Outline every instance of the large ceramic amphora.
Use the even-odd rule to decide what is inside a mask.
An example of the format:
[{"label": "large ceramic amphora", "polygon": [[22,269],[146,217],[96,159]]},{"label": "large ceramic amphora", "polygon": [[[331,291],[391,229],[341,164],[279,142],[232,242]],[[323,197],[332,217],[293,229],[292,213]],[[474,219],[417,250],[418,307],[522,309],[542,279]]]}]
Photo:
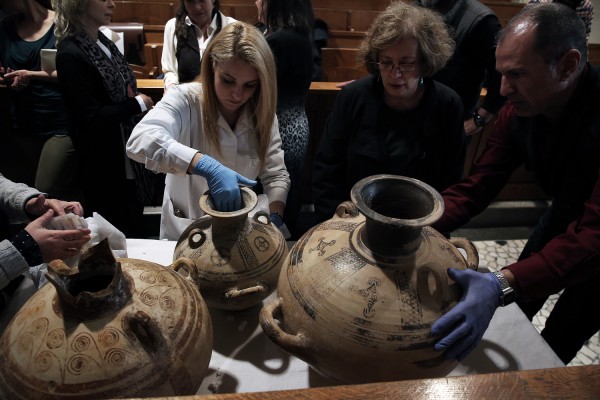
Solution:
[{"label": "large ceramic amphora", "polygon": [[351,191],[352,202],[344,202],[337,209],[333,218],[307,231],[292,248],[279,280],[276,299],[264,306],[260,315],[260,323],[265,333],[280,347],[308,363],[320,373],[343,383],[358,383],[446,376],[457,364],[446,359],[433,348],[437,339],[431,336],[430,328],[437,319],[454,306],[461,296],[461,290],[447,276],[447,267],[477,269],[478,259],[476,248],[468,240],[459,238],[448,241],[430,226],[443,214],[443,201],[439,193],[429,186],[415,179],[389,175],[376,175],[359,181]]},{"label": "large ceramic amphora", "polygon": [[199,204],[205,215],[192,223],[182,234],[175,247],[174,258],[184,257],[192,259],[198,270],[197,283],[203,296],[209,307],[226,310],[242,310],[259,303],[275,290],[281,268],[288,253],[287,243],[278,228],[270,222],[270,214],[261,210],[257,211],[249,218],[249,214],[257,204],[257,196],[250,188],[241,187],[243,205],[242,209],[232,212],[220,212],[213,207],[212,198],[207,194],[200,197]]},{"label": "large ceramic amphora", "polygon": [[80,259],[78,267],[71,269],[61,261],[51,261],[48,270],[48,283],[31,297],[9,323],[0,340],[0,399],[89,399],[187,395],[196,394],[208,367],[212,352],[212,327],[208,309],[194,284],[177,271],[183,269],[186,276],[193,276],[195,269],[190,260],[181,259],[166,268],[148,261],[124,258],[115,260],[107,242],[103,241],[89,250]]}]

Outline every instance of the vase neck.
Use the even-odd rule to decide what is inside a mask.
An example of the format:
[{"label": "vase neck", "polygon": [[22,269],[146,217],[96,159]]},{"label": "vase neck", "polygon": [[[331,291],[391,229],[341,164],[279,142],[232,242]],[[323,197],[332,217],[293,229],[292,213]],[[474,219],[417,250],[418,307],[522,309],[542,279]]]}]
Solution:
[{"label": "vase neck", "polygon": [[373,219],[367,218],[364,226],[361,232],[361,239],[368,249],[377,254],[389,257],[404,255],[416,251],[420,244],[421,238],[422,227],[390,225]]},{"label": "vase neck", "polygon": [[239,228],[243,227],[248,217],[248,213],[242,213],[244,214],[225,216],[227,217],[220,217],[212,216],[212,227],[213,237],[219,237],[223,234],[230,233],[234,230],[241,229]]}]

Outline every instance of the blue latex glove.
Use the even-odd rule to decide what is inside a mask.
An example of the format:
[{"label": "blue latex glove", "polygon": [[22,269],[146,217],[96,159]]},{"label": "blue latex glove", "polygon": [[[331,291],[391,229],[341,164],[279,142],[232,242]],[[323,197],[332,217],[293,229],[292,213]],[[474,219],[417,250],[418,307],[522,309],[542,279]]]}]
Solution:
[{"label": "blue latex glove", "polygon": [[448,272],[449,277],[459,284],[463,290],[463,295],[457,305],[435,322],[432,326],[431,332],[433,336],[447,335],[435,344],[435,350],[445,351],[445,358],[461,361],[475,348],[480,341],[491,320],[496,309],[500,304],[501,289],[498,279],[491,273],[481,273],[467,269],[461,270],[450,268]]},{"label": "blue latex glove", "polygon": [[193,173],[204,177],[207,181],[214,204],[217,211],[236,211],[242,208],[242,204],[241,193],[239,187],[240,184],[246,186],[254,186],[257,182],[247,178],[226,167],[210,156],[203,155],[194,167]]},{"label": "blue latex glove", "polygon": [[270,218],[272,223],[278,228],[279,228],[283,225],[283,221],[281,216],[277,213],[271,213]]}]

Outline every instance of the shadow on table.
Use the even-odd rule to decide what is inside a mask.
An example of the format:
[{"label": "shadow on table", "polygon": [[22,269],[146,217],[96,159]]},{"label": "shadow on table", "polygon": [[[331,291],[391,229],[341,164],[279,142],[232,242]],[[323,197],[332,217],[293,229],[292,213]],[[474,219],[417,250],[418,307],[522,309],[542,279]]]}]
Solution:
[{"label": "shadow on table", "polygon": [[[461,370],[466,374],[496,373],[501,371],[515,371],[520,369],[518,361],[503,347],[490,341],[483,339],[477,347],[466,359],[461,362]],[[495,355],[494,359],[490,356],[493,354]]]},{"label": "shadow on table", "polygon": [[236,393],[239,385],[239,381],[235,377],[230,374],[211,368],[209,368],[206,373],[206,375],[201,385],[206,387],[209,391],[214,394],[223,393]]},{"label": "shadow on table", "polygon": [[262,307],[262,302],[245,310],[237,311],[228,311],[216,309],[209,309],[213,327],[213,349],[221,354],[227,356],[231,355],[254,334],[258,326],[258,316]]}]

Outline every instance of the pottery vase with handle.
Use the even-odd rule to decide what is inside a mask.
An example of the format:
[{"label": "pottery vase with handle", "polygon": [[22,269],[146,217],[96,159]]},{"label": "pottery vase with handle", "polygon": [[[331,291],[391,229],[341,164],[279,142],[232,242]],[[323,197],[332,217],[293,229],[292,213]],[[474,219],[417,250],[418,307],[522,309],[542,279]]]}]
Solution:
[{"label": "pottery vase with handle", "polygon": [[83,254],[77,267],[72,269],[60,260],[50,262],[48,270],[49,282],[33,295],[15,315],[0,338],[0,399],[91,399],[191,395],[197,392],[211,359],[213,334],[211,320],[207,307],[195,285],[191,281],[196,272],[191,260],[181,259],[166,267],[147,261],[125,258],[114,259],[106,239]]},{"label": "pottery vase with handle", "polygon": [[243,201],[241,210],[230,212],[220,212],[213,207],[212,200],[209,194],[202,195],[199,201],[200,207],[206,215],[193,222],[181,235],[174,250],[174,259],[185,257],[193,261],[198,271],[197,284],[209,307],[226,310],[239,310],[246,309],[261,302],[275,290],[281,268],[288,253],[287,244],[281,232],[270,220],[270,214],[262,210],[258,210],[250,217],[249,213],[257,206],[257,196],[250,188],[242,187],[241,192]]},{"label": "pottery vase with handle", "polygon": [[260,323],[265,333],[284,350],[308,363],[318,372],[340,382],[349,384],[406,379],[444,377],[457,366],[456,361],[444,359],[443,354],[434,350],[434,345],[439,338],[432,337],[430,331],[433,323],[456,304],[461,296],[461,289],[447,277],[446,268],[476,269],[478,262],[477,250],[471,242],[461,238],[448,239],[430,227],[443,214],[443,201],[439,193],[428,185],[415,179],[390,175],[376,175],[359,181],[351,191],[351,201],[341,203],[333,217],[307,231],[292,248],[280,275],[276,299],[264,306],[260,315]]}]

